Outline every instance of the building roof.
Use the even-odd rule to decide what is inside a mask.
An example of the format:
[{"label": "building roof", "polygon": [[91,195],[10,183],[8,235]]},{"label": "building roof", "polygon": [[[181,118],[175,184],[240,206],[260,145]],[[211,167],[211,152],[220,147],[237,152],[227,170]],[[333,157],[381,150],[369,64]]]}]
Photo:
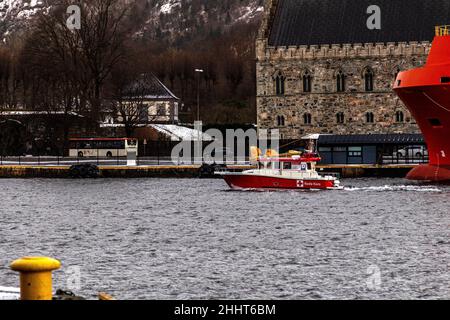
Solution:
[{"label": "building roof", "polygon": [[69,111],[70,112],[60,111],[42,111],[22,110],[3,110],[5,111],[0,111],[0,116],[26,116],[33,115],[31,116],[38,115],[48,116],[59,115],[68,115],[78,117],[85,117],[75,112]]},{"label": "building roof", "polygon": [[207,141],[214,141],[214,139],[209,135],[198,130],[176,125],[168,125],[154,124],[150,126],[159,132],[169,137],[170,137],[171,141],[200,141],[198,140]]},{"label": "building roof", "polygon": [[[310,0],[278,0],[278,4],[272,24],[269,31],[269,46],[287,46],[365,43],[407,42],[414,41],[433,41],[435,26],[450,24],[450,1],[445,0]],[[367,8],[372,5],[378,5],[381,10],[381,30],[368,30],[367,25],[367,19],[372,15],[367,13]]]},{"label": "building roof", "polygon": [[162,100],[179,100],[179,98],[172,93],[155,75],[150,73],[140,75],[139,79],[135,81],[125,88],[124,92],[127,99],[139,99]]},{"label": "building roof", "polygon": [[[206,133],[199,131],[199,130],[177,125],[163,124],[140,124],[135,126],[138,128],[143,128],[147,127],[153,129],[167,137],[172,141],[200,141],[198,140],[207,141],[214,141],[214,138]],[[104,123],[99,126],[102,128],[123,128],[126,126],[123,124],[112,124]]]},{"label": "building roof", "polygon": [[366,134],[364,135],[320,135],[318,141],[318,145],[347,145],[356,144],[360,145],[365,144],[406,144],[410,145],[417,144],[424,144],[425,142],[424,137],[420,134]]}]

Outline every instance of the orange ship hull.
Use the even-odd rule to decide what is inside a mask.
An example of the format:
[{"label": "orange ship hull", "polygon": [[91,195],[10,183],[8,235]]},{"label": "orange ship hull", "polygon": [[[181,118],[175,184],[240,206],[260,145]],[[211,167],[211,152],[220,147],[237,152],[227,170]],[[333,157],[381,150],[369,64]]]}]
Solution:
[{"label": "orange ship hull", "polygon": [[431,51],[426,64],[423,68],[416,69],[400,73],[397,78],[394,89],[416,120],[425,138],[428,147],[430,162],[426,165],[422,165],[414,169],[408,174],[407,178],[414,180],[422,180],[438,182],[446,182],[450,181],[450,36],[437,36],[433,42]]}]

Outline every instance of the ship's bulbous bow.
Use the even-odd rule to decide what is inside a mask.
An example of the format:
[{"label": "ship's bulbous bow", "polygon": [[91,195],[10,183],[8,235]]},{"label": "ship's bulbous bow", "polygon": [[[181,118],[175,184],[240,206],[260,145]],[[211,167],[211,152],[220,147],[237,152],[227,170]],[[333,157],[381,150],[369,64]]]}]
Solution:
[{"label": "ship's bulbous bow", "polygon": [[434,165],[429,164],[425,165],[421,165],[413,169],[408,173],[407,178],[411,180],[437,182],[441,183],[450,182],[450,166],[444,165],[445,166],[439,165]]}]

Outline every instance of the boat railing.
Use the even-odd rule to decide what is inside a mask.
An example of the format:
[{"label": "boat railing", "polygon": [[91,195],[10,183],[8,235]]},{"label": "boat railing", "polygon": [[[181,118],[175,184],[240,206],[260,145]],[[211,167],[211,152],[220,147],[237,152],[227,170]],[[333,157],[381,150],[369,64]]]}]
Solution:
[{"label": "boat railing", "polygon": [[338,172],[331,172],[322,171],[318,172],[319,175],[323,177],[332,177],[339,180],[341,178],[341,174]]},{"label": "boat railing", "polygon": [[450,25],[443,25],[441,26],[436,26],[435,28],[436,36],[446,36],[450,35]]}]

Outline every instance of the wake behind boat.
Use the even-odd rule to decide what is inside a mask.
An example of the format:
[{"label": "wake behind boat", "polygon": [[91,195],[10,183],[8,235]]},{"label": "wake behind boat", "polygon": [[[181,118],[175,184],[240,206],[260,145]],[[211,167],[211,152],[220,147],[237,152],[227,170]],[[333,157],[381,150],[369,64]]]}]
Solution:
[{"label": "wake behind boat", "polygon": [[241,172],[220,171],[215,173],[222,176],[229,186],[233,189],[324,189],[332,190],[337,189],[341,189],[340,182],[336,177],[330,176],[321,176],[316,170],[316,163],[322,159],[315,153],[294,154],[290,154],[283,156],[276,155],[272,156],[257,157],[256,163],[258,168]]}]

